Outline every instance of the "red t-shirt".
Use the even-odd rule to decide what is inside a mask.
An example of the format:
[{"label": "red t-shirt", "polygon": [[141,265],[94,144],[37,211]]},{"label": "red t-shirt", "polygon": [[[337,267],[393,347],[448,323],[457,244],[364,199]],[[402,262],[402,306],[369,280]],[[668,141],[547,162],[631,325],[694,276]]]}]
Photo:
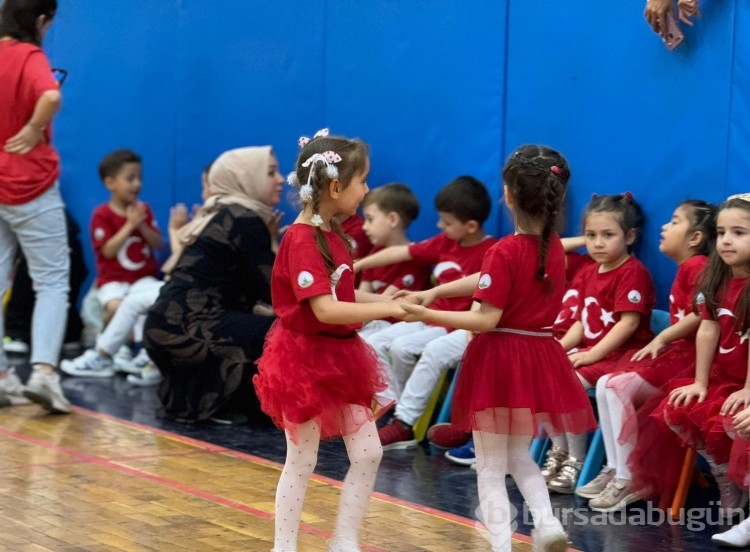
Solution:
[{"label": "red t-shirt", "polygon": [[650,330],[650,316],[655,303],[655,292],[651,276],[643,264],[632,256],[616,269],[603,273],[598,273],[599,264],[588,265],[579,271],[582,284],[576,316],[576,320],[582,322],[584,331],[581,347],[591,347],[597,344],[612,328],[620,320],[622,312],[636,312],[641,314],[639,327],[623,346],[637,345],[649,341],[653,336]]},{"label": "red t-shirt", "polygon": [[[400,290],[417,291],[425,289],[429,282],[430,274],[430,266],[411,260],[395,264],[380,266],[362,271],[361,278],[363,282],[369,282],[374,293],[380,294],[384,292],[389,286],[393,286]],[[385,247],[378,246],[373,248],[370,254],[376,253]]]},{"label": "red t-shirt", "polygon": [[503,311],[498,327],[518,329],[529,331],[549,331],[558,313],[565,287],[565,271],[564,250],[557,234],[553,234],[550,239],[546,267],[547,274],[553,283],[553,291],[547,295],[544,290],[545,283],[535,277],[538,266],[540,240],[538,236],[519,234],[504,237],[486,252],[479,281],[473,299],[487,302]]},{"label": "red t-shirt", "polygon": [[[433,266],[432,275],[435,286],[454,281],[477,272],[481,269],[484,254],[498,241],[494,237],[488,236],[477,244],[470,246],[462,246],[455,240],[448,238],[445,234],[441,234],[409,246],[409,253],[414,261]],[[450,311],[464,311],[470,308],[472,301],[471,297],[440,298],[431,305],[431,309]]]},{"label": "red t-shirt", "polygon": [[[736,326],[735,311],[742,291],[747,281],[746,277],[730,278],[727,288],[725,300],[720,301],[720,306],[717,310],[716,322],[720,325],[720,334],[719,343],[713,361],[719,368],[721,380],[729,380],[744,383],[748,369],[748,339],[750,331],[738,332]],[[705,320],[713,320],[712,316],[705,307],[705,303],[701,301],[701,294],[696,299],[700,316]]]},{"label": "red t-shirt", "polygon": [[692,312],[694,296],[700,284],[699,280],[700,274],[707,263],[707,257],[703,255],[694,255],[679,265],[670,293],[669,302],[670,323],[673,325]]},{"label": "red t-shirt", "polygon": [[280,245],[273,268],[271,288],[273,307],[283,325],[287,328],[303,334],[324,333],[339,335],[347,335],[360,328],[362,324],[341,325],[321,323],[311,309],[308,299],[321,295],[332,295],[336,301],[355,303],[353,262],[346,245],[334,231],[324,233],[337,270],[329,277],[324,262],[316,243],[316,230],[311,226],[293,223],[285,233]]},{"label": "red t-shirt", "polygon": [[[103,204],[95,209],[92,217],[90,231],[96,258],[97,276],[97,287],[110,282],[118,282],[133,283],[146,276],[156,276],[158,268],[152,249],[145,240],[140,231],[136,229],[126,240],[113,258],[106,258],[101,253],[101,248],[126,223],[126,217],[115,213],[108,204]],[[146,218],[144,223],[154,230],[159,231],[151,210],[146,204]]]},{"label": "red t-shirt", "polygon": [[23,155],[6,153],[1,146],[10,138],[18,133],[28,122],[41,95],[48,90],[57,90],[59,86],[53,77],[49,63],[43,51],[37,46],[10,39],[0,41],[0,117],[0,203],[8,205],[17,205],[26,203],[39,196],[52,186],[59,175],[59,156],[51,144],[51,124],[45,128],[42,140],[27,154]]}]

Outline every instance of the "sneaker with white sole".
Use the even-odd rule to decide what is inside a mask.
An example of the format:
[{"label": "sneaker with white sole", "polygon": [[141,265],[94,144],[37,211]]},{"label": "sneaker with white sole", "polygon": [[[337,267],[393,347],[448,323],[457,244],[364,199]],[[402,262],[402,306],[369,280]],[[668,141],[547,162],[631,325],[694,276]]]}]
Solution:
[{"label": "sneaker with white sole", "polygon": [[129,346],[122,344],[112,357],[113,367],[115,371],[130,374],[139,374],[141,367],[136,367],[134,362],[135,360],[131,349]]},{"label": "sneaker with white sole", "polygon": [[3,339],[3,348],[6,353],[17,354],[28,354],[30,350],[28,343],[17,339],[15,339],[9,336],[5,336]]},{"label": "sneaker with white sole", "polygon": [[111,358],[101,354],[94,349],[89,349],[80,356],[71,360],[65,359],[60,362],[60,370],[69,375],[79,377],[97,377],[101,378],[112,377],[115,372],[113,366],[113,362]]},{"label": "sneaker with white sole", "polygon": [[470,466],[476,463],[476,456],[473,439],[462,446],[446,451],[445,456],[447,459],[457,464],[465,466]]},{"label": "sneaker with white sole", "polygon": [[14,368],[10,368],[4,373],[5,377],[0,377],[0,390],[12,406],[31,404],[30,402],[24,395],[24,387],[21,381],[17,375]]},{"label": "sneaker with white sole", "polygon": [[51,413],[71,413],[71,407],[69,402],[63,393],[60,384],[60,376],[56,373],[48,374],[40,369],[34,369],[24,390],[24,396],[30,400],[42,406]]},{"label": "sneaker with white sole", "polygon": [[600,495],[615,476],[615,472],[614,468],[609,468],[605,466],[595,478],[585,485],[578,487],[574,494],[582,498],[593,499]]},{"label": "sneaker with white sole", "polygon": [[599,495],[591,499],[588,504],[590,509],[598,512],[607,513],[622,510],[629,505],[641,499],[639,493],[631,491],[631,481],[613,478]]},{"label": "sneaker with white sole", "polygon": [[750,546],[750,517],[725,532],[714,534],[711,538],[712,541],[720,546],[736,548],[742,548]]},{"label": "sneaker with white sole", "polygon": [[162,380],[162,376],[159,370],[152,362],[143,367],[138,374],[129,374],[126,379],[127,382],[133,385],[140,386],[153,386],[159,384]]}]

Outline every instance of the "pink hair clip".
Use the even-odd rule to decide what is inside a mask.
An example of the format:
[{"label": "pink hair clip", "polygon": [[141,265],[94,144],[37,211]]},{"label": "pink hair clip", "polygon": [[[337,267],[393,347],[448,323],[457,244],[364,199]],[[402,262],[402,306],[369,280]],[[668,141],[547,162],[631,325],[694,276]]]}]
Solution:
[{"label": "pink hair clip", "polygon": [[555,165],[551,165],[550,169],[554,174],[559,175],[561,174],[561,168]]},{"label": "pink hair clip", "polygon": [[633,200],[633,196],[632,192],[628,191],[623,194],[623,198],[627,201],[630,202]]},{"label": "pink hair clip", "polygon": [[[313,139],[320,137],[327,137],[329,134],[329,128],[324,128],[314,133]],[[305,147],[311,140],[311,139],[305,136],[301,136],[298,140],[298,144],[301,149]]]}]

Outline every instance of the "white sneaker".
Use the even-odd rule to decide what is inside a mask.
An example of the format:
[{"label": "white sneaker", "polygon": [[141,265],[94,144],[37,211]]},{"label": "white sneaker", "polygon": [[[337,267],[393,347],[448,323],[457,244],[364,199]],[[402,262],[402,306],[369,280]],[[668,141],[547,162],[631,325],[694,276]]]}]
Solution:
[{"label": "white sneaker", "polygon": [[153,363],[149,363],[141,369],[141,371],[137,374],[129,374],[126,379],[128,383],[138,386],[153,386],[159,384],[162,380],[162,376],[159,370]]},{"label": "white sneaker", "polygon": [[17,354],[29,354],[29,345],[25,342],[18,340],[14,339],[9,336],[3,337],[3,348],[6,353]]},{"label": "white sneaker", "polygon": [[14,368],[10,368],[5,372],[6,376],[0,379],[0,391],[10,403],[10,405],[23,405],[30,404],[30,402],[24,395],[24,387],[21,381],[17,375]]},{"label": "white sneaker", "polygon": [[145,363],[140,366],[135,366],[136,358],[133,357],[132,350],[126,345],[122,345],[113,356],[114,369],[119,372],[130,374],[139,374],[141,369]]},{"label": "white sneaker", "polygon": [[722,533],[715,534],[711,537],[711,541],[721,546],[737,548],[743,548],[750,545],[750,517],[741,523]]},{"label": "white sneaker", "polygon": [[102,355],[94,349],[89,349],[80,356],[72,360],[65,359],[60,362],[60,369],[66,374],[79,377],[101,377],[99,378],[111,377],[114,375],[113,362],[111,358]]},{"label": "white sneaker", "polygon": [[60,377],[57,373],[49,374],[40,369],[34,369],[24,391],[24,396],[34,402],[39,404],[52,413],[71,413],[71,407],[69,402],[63,393],[60,384]]}]

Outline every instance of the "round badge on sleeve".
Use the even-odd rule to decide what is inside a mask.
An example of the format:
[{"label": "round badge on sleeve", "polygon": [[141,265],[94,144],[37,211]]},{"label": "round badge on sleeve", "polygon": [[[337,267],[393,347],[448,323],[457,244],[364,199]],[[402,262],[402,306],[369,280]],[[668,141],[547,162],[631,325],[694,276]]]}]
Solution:
[{"label": "round badge on sleeve", "polygon": [[478,284],[478,288],[483,290],[488,288],[491,286],[492,280],[491,276],[488,274],[483,274],[480,278]]},{"label": "round badge on sleeve", "polygon": [[415,282],[415,278],[412,274],[408,274],[403,276],[402,281],[402,285],[407,288],[413,286]]},{"label": "round badge on sleeve", "polygon": [[639,291],[635,290],[631,290],[627,295],[628,299],[630,302],[635,304],[640,303],[642,297]]},{"label": "round badge on sleeve", "polygon": [[306,271],[302,271],[298,274],[297,281],[298,285],[302,288],[308,288],[313,284],[314,280],[313,276],[310,272]]}]

